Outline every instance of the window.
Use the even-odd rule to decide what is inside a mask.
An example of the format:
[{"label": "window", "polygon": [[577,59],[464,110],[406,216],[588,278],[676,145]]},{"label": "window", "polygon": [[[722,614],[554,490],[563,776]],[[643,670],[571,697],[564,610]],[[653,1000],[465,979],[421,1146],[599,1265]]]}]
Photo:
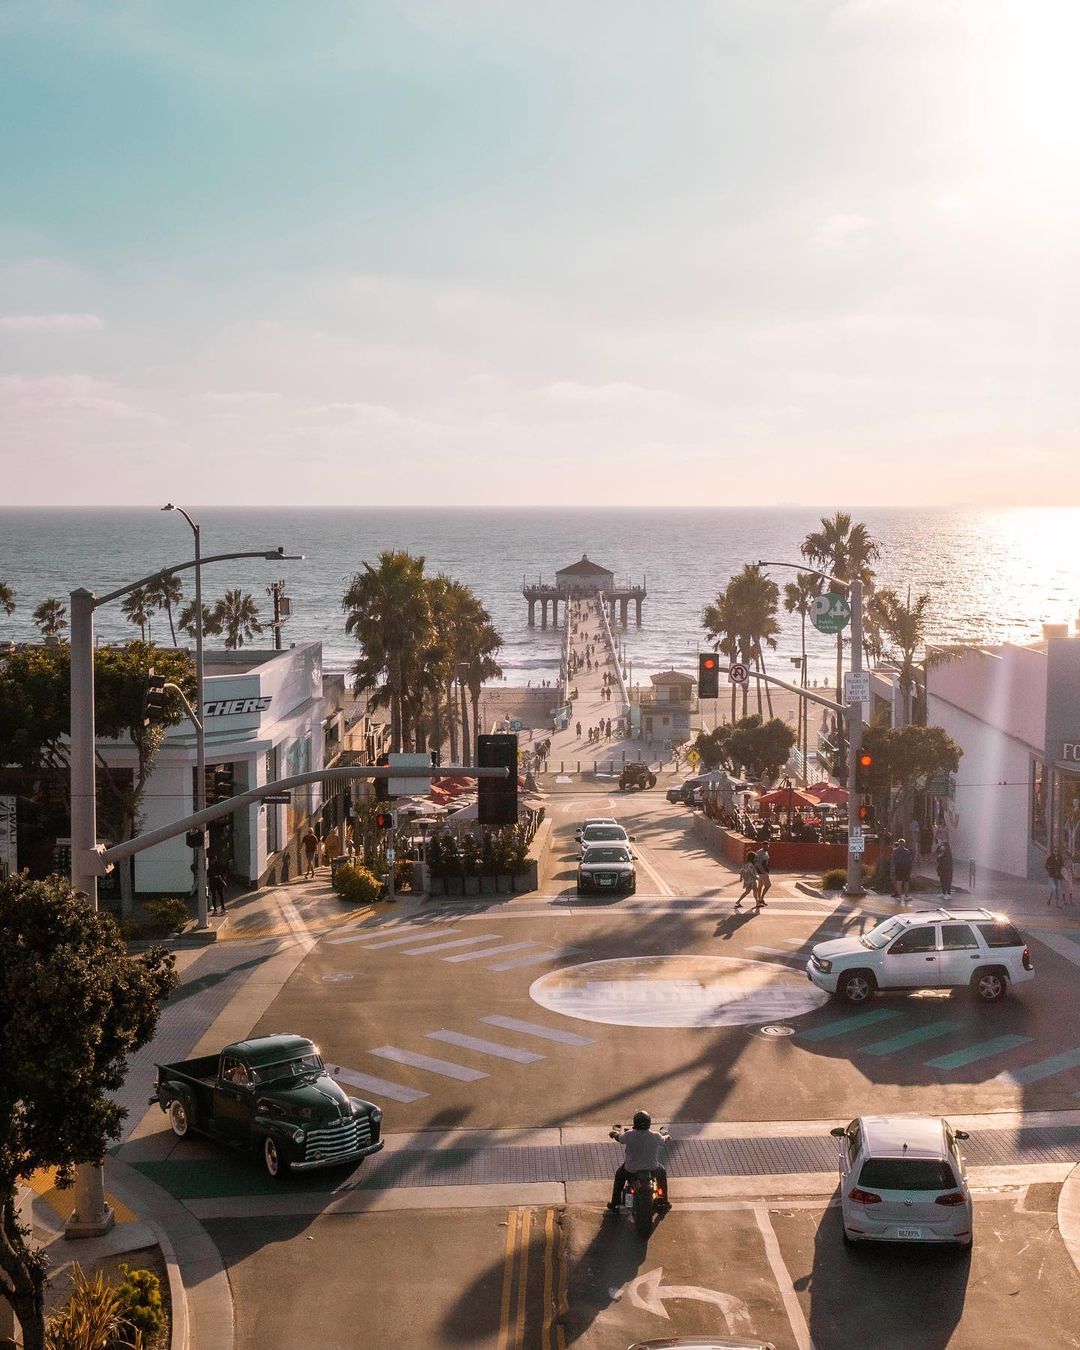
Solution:
[{"label": "window", "polygon": [[978,928],[988,946],[992,948],[1000,948],[1024,945],[1023,940],[1013,925],[1005,922],[978,923]]},{"label": "window", "polygon": [[895,1159],[872,1158],[865,1162],[860,1175],[858,1185],[863,1188],[876,1190],[925,1191],[935,1192],[955,1189],[957,1185],[955,1176],[949,1163],[945,1160],[905,1158]]},{"label": "window", "polygon": [[955,923],[953,924],[944,924],[941,929],[943,950],[961,950],[970,948],[977,949],[978,943],[974,933],[969,924]]},{"label": "window", "polygon": [[222,1070],[222,1079],[228,1083],[240,1086],[246,1086],[248,1082],[247,1067],[239,1060],[231,1057],[224,1060]]},{"label": "window", "polygon": [[910,928],[906,933],[895,941],[889,950],[889,954],[893,955],[934,951],[936,947],[936,934],[934,926],[926,926]]},{"label": "window", "polygon": [[848,1140],[848,1167],[853,1167],[857,1160],[861,1147],[861,1130],[857,1122],[853,1122],[848,1128],[847,1136]]},{"label": "window", "polygon": [[1047,825],[1047,768],[1041,761],[1033,760],[1032,765],[1030,813],[1030,831],[1033,842],[1046,845],[1048,840]]},{"label": "window", "polygon": [[894,919],[877,926],[869,933],[863,936],[862,941],[865,945],[875,949],[882,949],[899,932],[903,930],[903,925],[898,921]]}]

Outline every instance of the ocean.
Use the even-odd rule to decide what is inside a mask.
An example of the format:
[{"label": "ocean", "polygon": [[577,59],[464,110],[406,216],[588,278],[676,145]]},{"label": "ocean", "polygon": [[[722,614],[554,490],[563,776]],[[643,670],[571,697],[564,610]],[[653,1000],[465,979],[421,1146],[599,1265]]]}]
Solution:
[{"label": "ocean", "polygon": [[[211,604],[228,586],[251,591],[265,618],[272,612],[266,586],[283,577],[293,606],[283,641],[322,640],[327,670],[346,670],[356,650],[345,634],[341,597],[353,573],[385,548],[403,548],[425,557],[429,573],[441,571],[470,585],[490,611],[505,642],[500,657],[507,683],[522,685],[556,677],[560,642],[553,630],[528,629],[522,579],[554,581],[555,571],[587,555],[616,574],[647,585],[641,630],[630,624],[625,640],[636,678],[669,667],[696,671],[696,653],[703,642],[700,612],[743,564],[761,559],[799,562],[799,542],[818,524],[822,511],[803,508],[638,510],[579,507],[531,509],[347,508],[188,508],[202,526],[203,554],[278,547],[305,555],[303,562],[247,561],[206,566],[203,597]],[[877,584],[931,596],[930,629],[934,640],[1028,641],[1041,636],[1041,622],[1075,620],[1080,602],[1079,511],[1073,508],[996,510],[908,509],[851,511],[881,545]],[[0,580],[15,588],[17,609],[9,618],[0,613],[0,640],[36,638],[31,612],[42,599],[85,586],[101,594],[192,555],[192,535],[181,517],[151,508],[114,509],[0,509]],[[780,611],[782,635],[769,663],[775,674],[790,675],[800,646],[798,619]],[[808,627],[809,674],[825,678],[834,668],[834,642]],[[134,634],[115,604],[97,612],[97,633],[108,641]],[[168,641],[168,624],[162,614],[152,622],[152,637]],[[780,586],[796,574],[778,567],[772,574]]]}]

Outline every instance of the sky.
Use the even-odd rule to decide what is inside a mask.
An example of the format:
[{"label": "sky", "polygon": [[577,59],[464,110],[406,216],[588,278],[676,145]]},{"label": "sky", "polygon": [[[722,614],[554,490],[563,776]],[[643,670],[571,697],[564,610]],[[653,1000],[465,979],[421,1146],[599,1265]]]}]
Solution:
[{"label": "sky", "polygon": [[183,0],[0,0],[0,504],[264,504],[1053,505],[1080,500],[1080,251],[1080,83],[1074,78],[1080,11],[1074,0],[398,0]]}]

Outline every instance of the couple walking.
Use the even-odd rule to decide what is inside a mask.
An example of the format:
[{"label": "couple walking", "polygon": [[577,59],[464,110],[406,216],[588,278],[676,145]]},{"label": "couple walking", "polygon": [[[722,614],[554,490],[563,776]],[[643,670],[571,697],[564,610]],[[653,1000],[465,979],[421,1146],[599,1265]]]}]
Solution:
[{"label": "couple walking", "polygon": [[765,896],[772,885],[769,867],[769,857],[767,844],[756,852],[748,850],[739,874],[744,888],[734,905],[735,911],[741,911],[743,899],[752,893],[755,900],[755,911],[766,906]]}]

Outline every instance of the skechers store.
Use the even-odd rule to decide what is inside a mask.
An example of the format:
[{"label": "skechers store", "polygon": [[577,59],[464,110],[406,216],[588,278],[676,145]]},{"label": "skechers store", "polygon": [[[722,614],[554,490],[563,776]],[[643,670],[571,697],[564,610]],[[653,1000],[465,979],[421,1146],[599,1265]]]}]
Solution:
[{"label": "skechers store", "polygon": [[[205,655],[204,702],[207,801],[209,805],[278,779],[323,768],[322,690],[322,650],[320,642],[305,642],[284,651],[207,651]],[[209,857],[224,861],[233,880],[253,885],[295,876],[299,837],[322,804],[321,785],[293,790],[290,805],[248,805],[209,826]],[[143,799],[141,831],[153,830],[195,810],[196,750],[194,729],[186,719],[169,730],[158,756]],[[193,854],[182,835],[135,856],[135,891],[185,896],[193,887]],[[132,753],[119,746],[101,747],[110,763],[122,768]]]},{"label": "skechers store", "polygon": [[1050,847],[1055,845],[1080,881],[1080,635],[1070,637],[1068,624],[1045,624],[1043,641],[1026,646],[1008,644],[972,653],[931,670],[928,677],[928,721],[943,728],[964,749],[951,800],[939,802],[957,860],[972,858],[980,866],[1045,882],[1045,863]]}]

